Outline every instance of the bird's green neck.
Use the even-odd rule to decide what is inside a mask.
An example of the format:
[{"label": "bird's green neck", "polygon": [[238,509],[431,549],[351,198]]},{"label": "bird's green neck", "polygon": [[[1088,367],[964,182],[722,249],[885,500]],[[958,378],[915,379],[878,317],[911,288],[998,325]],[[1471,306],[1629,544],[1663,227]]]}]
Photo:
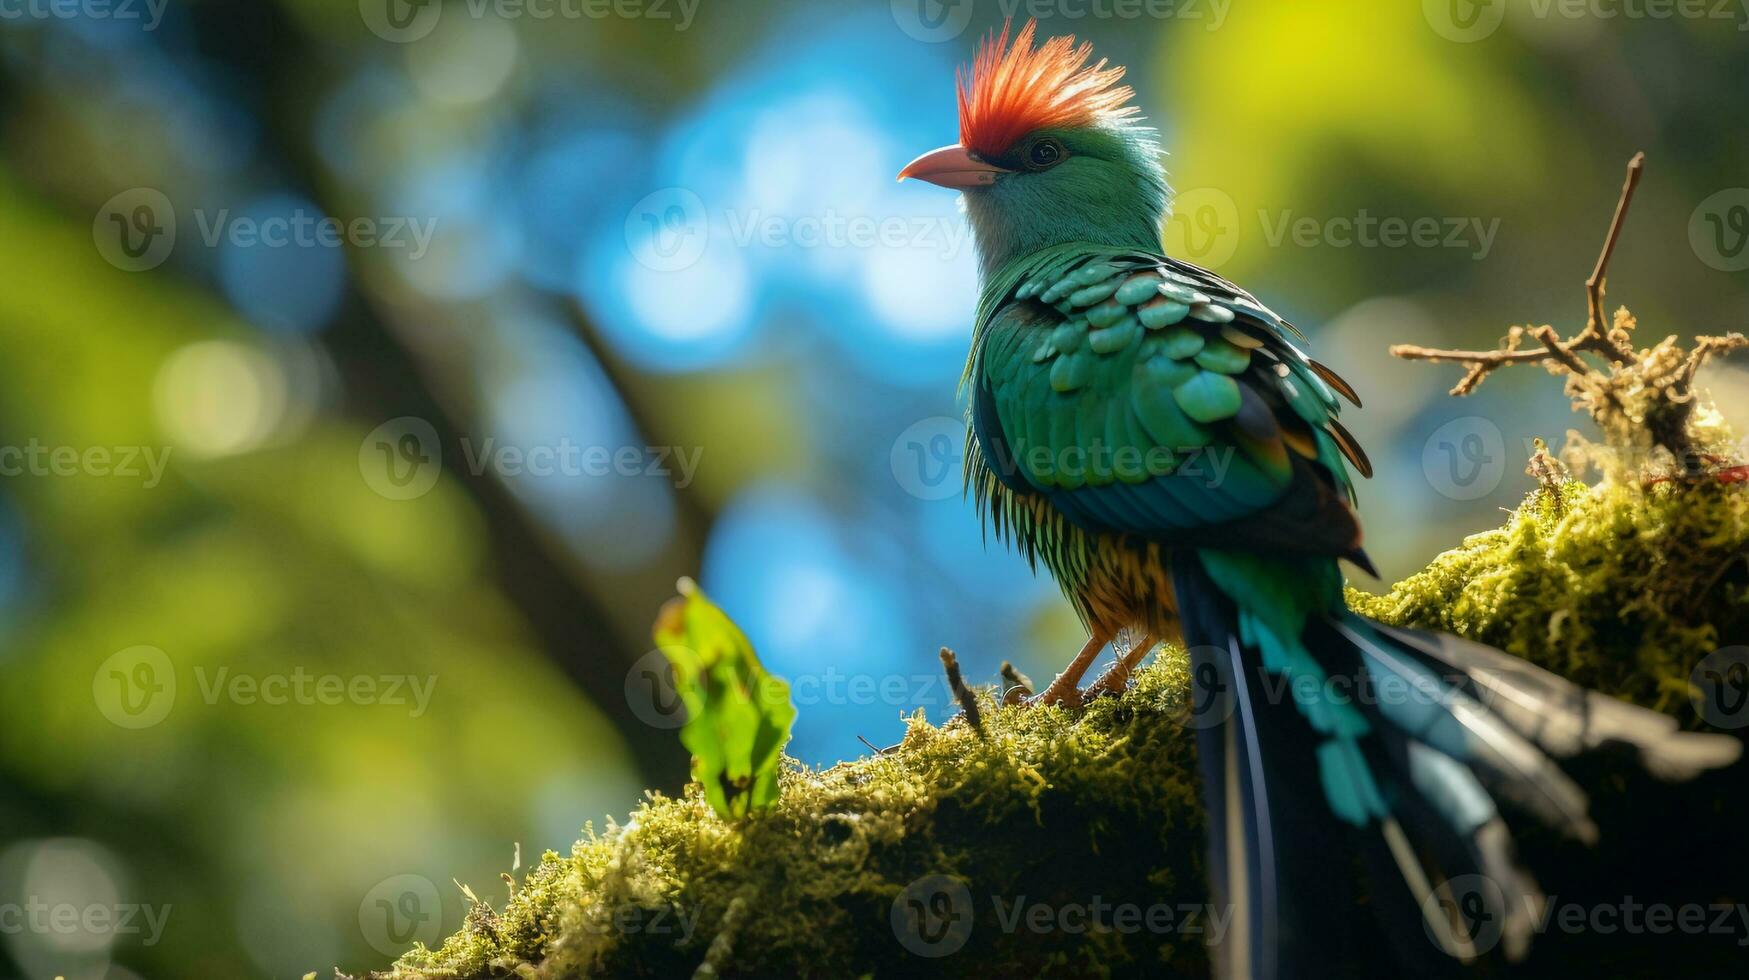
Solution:
[{"label": "bird's green neck", "polygon": [[1020,174],[965,194],[966,212],[980,260],[982,276],[987,284],[999,271],[1046,248],[1076,242],[1122,250],[1160,251],[1160,228],[1165,217],[1169,192],[1153,130],[1143,126],[1056,131],[1077,155],[1047,174]]},{"label": "bird's green neck", "polygon": [[1158,252],[1161,248],[1160,231],[1165,209],[1150,212],[1113,210],[1102,213],[1053,213],[1045,220],[1017,220],[1008,212],[983,206],[985,202],[968,198],[967,211],[980,261],[981,277],[987,284],[1001,272],[1045,249],[1072,243],[1079,243],[1121,251]]}]

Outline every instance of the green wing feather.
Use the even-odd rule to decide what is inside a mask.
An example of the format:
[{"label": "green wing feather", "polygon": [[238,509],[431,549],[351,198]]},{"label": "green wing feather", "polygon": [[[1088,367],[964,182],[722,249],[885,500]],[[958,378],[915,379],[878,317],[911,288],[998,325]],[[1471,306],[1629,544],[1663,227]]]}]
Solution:
[{"label": "green wing feather", "polygon": [[1344,495],[1353,493],[1342,455],[1346,437],[1336,425],[1337,398],[1314,365],[1287,338],[1291,328],[1243,291],[1201,270],[1160,257],[1082,246],[1048,249],[992,277],[984,294],[967,379],[971,389],[972,481],[988,492],[1043,493],[1074,524],[1087,529],[1161,534],[1229,524],[1273,506],[1296,484],[1295,456],[1321,468]]}]

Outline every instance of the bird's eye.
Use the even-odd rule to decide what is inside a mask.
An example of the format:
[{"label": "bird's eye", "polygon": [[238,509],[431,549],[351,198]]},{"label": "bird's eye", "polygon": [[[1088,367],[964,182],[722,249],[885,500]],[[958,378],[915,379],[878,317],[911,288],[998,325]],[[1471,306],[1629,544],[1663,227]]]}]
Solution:
[{"label": "bird's eye", "polygon": [[1029,149],[1027,155],[1028,162],[1031,168],[1038,170],[1048,169],[1061,161],[1065,154],[1062,146],[1057,140],[1046,138],[1035,142]]}]

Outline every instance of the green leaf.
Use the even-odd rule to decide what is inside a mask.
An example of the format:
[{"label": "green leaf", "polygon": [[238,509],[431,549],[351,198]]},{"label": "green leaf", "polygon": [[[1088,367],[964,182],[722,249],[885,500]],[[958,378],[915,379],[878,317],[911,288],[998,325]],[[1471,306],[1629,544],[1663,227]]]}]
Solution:
[{"label": "green leaf", "polygon": [[673,666],[675,685],[688,717],[680,732],[681,741],[693,756],[693,776],[702,784],[708,802],[723,819],[737,818],[777,800],[781,751],[789,739],[796,714],[787,682],[766,672],[743,633],[720,609],[710,602],[690,579],[679,580],[680,597],[669,601],[659,613],[654,629],[655,643]]}]

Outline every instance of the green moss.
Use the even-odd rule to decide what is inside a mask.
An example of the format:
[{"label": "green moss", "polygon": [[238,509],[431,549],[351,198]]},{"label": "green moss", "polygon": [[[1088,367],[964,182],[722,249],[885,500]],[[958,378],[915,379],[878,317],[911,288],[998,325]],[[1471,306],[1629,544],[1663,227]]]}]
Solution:
[{"label": "green moss", "polygon": [[[477,905],[463,930],[436,951],[414,950],[384,976],[396,978],[689,976],[705,959],[714,939],[726,950],[710,957],[720,974],[755,976],[1203,976],[1209,967],[1201,936],[1172,929],[1072,932],[1003,926],[1015,904],[1178,906],[1206,901],[1193,740],[1182,726],[1187,680],[1182,656],[1163,656],[1123,697],[1097,700],[1083,714],[983,704],[984,736],[957,720],[937,729],[916,716],[897,750],[818,771],[788,766],[777,805],[732,824],[715,816],[695,788],[679,799],[653,795],[624,824],[586,835],[569,856],[548,853],[500,913]],[[962,947],[936,959],[914,955],[905,943],[919,938],[892,923],[894,904],[908,886],[933,874],[963,880],[975,919]],[[729,930],[722,925],[736,902],[741,908]]]},{"label": "green moss", "polygon": [[[957,720],[937,729],[916,716],[896,750],[820,771],[787,765],[776,805],[733,823],[717,818],[695,787],[679,800],[652,794],[627,823],[587,834],[568,857],[551,853],[519,883],[503,911],[476,904],[463,930],[437,950],[415,950],[383,976],[397,980],[688,976],[709,960],[712,976],[1205,976],[1209,967],[1202,936],[1172,931],[1003,928],[1016,900],[1059,908],[1097,903],[1176,908],[1206,902],[1193,737],[1183,726],[1187,678],[1181,653],[1141,670],[1126,695],[1096,701],[1080,715],[983,703],[984,735]],[[1576,482],[1533,494],[1502,528],[1473,536],[1383,596],[1349,592],[1357,610],[1387,622],[1451,631],[1510,650],[1587,685],[1678,714],[1686,710],[1688,674],[1698,658],[1749,628],[1749,489],[1712,483],[1590,488]],[[909,886],[936,874],[963,881],[974,920],[963,946],[937,958],[916,955],[891,916]],[[1594,803],[1615,798],[1601,786]]]},{"label": "green moss", "polygon": [[1361,613],[1392,624],[1450,632],[1504,649],[1592,688],[1673,713],[1688,701],[1690,672],[1702,657],[1749,634],[1749,491],[1742,485],[1708,481],[1690,485],[1667,481],[1643,488],[1607,483],[1594,488],[1570,481],[1557,492],[1534,492],[1501,528],[1474,535],[1380,597],[1350,589],[1349,603]]}]

